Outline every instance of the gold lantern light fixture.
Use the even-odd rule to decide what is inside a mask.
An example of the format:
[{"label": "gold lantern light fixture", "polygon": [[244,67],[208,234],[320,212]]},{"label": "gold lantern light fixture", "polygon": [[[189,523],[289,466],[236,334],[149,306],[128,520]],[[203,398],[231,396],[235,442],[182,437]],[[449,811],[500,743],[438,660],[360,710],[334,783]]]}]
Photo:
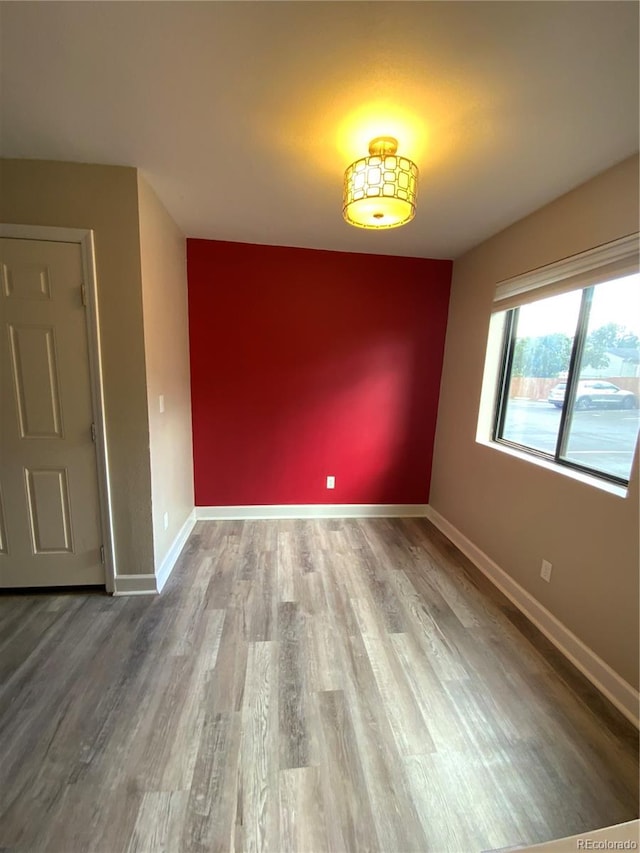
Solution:
[{"label": "gold lantern light fixture", "polygon": [[415,216],[418,173],[418,168],[412,160],[397,154],[398,142],[394,137],[377,137],[369,144],[369,156],[358,159],[346,168],[344,179],[343,216],[347,223],[358,227],[372,229],[387,229],[401,226],[412,220]]}]

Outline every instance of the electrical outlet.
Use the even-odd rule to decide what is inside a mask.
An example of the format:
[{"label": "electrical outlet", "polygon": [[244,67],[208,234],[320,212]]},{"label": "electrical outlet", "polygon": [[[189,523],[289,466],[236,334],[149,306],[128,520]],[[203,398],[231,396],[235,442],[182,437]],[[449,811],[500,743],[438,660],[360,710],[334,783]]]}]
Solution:
[{"label": "electrical outlet", "polygon": [[545,582],[550,582],[551,578],[552,569],[552,565],[548,560],[543,560],[541,567],[540,575]]},{"label": "electrical outlet", "polygon": [[169,525],[169,516],[168,512],[165,512],[164,515],[163,519],[164,523],[164,529],[167,530]]},{"label": "electrical outlet", "polygon": [[335,476],[331,475],[326,477],[326,488],[329,489],[334,489],[335,487]]},{"label": "electrical outlet", "polygon": [[164,413],[165,409],[165,399],[163,394],[161,394],[158,399],[159,409],[159,413]]}]

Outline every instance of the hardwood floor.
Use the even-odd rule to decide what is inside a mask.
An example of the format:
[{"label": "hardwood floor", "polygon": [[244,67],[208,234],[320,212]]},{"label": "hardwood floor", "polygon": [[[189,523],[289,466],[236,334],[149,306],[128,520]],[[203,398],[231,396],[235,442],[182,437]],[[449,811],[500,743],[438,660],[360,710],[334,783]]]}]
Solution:
[{"label": "hardwood floor", "polygon": [[213,851],[428,851],[465,853],[539,842],[638,817],[638,744],[636,732],[426,520],[199,522],[162,597],[111,598],[97,594],[0,596],[0,850],[111,853]]}]

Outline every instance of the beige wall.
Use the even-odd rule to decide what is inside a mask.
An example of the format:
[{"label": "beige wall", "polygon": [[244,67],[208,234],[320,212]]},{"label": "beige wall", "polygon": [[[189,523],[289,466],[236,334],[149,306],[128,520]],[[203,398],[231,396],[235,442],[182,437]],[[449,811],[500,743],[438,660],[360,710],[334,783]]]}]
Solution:
[{"label": "beige wall", "polygon": [[151,517],[151,486],[139,236],[137,172],[134,168],[23,160],[0,160],[0,220],[6,223],[93,229],[95,240],[105,402],[115,548],[118,574],[147,574],[153,572],[153,547]]},{"label": "beige wall", "polygon": [[[186,242],[185,238],[144,178],[138,174],[139,216],[145,349],[150,445],[153,529],[156,571],[160,568],[174,540],[193,509],[193,474],[186,265]],[[159,395],[164,395],[165,412],[159,413]],[[168,529],[164,528],[164,513],[169,515]]]},{"label": "beige wall", "polygon": [[[491,302],[496,282],[638,230],[638,156],[619,164],[493,237],[455,261],[436,439],[430,504],[549,610],[631,685],[638,686],[639,506],[638,458],[636,454],[628,495],[625,499],[477,443],[475,439]],[[542,558],[553,562],[552,583],[546,584],[539,576]]]}]

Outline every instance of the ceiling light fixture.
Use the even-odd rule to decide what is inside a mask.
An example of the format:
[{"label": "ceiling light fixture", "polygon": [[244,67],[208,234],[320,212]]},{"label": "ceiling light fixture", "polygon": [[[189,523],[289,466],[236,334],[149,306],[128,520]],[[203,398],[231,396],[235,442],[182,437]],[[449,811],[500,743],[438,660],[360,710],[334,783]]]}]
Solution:
[{"label": "ceiling light fixture", "polygon": [[418,170],[414,162],[397,154],[398,141],[392,137],[377,137],[369,144],[369,156],[355,161],[346,169],[344,178],[343,216],[348,223],[358,227],[372,229],[385,229],[398,227],[411,221],[415,216]]}]

